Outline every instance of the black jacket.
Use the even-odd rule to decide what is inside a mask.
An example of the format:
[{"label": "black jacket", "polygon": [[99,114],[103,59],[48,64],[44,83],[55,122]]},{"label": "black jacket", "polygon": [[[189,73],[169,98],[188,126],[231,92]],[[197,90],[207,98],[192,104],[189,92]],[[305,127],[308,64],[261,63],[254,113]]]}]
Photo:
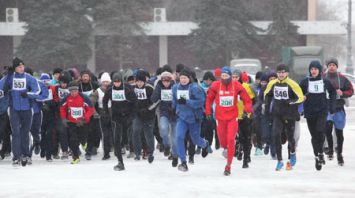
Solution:
[{"label": "black jacket", "polygon": [[[105,93],[103,100],[103,106],[105,111],[108,112],[108,104],[109,100],[111,100],[112,106],[112,116],[113,118],[127,116],[127,120],[133,114],[132,110],[137,99],[133,89],[129,86],[122,83],[120,87],[117,87],[119,88],[113,86],[108,89]],[[125,100],[121,101],[117,101],[112,99],[112,96],[113,90],[119,91],[120,90],[124,90],[124,94]]]},{"label": "black jacket", "polygon": [[135,115],[144,120],[150,120],[155,118],[155,108],[151,108],[152,104],[151,97],[153,93],[153,89],[152,86],[146,84],[142,87],[144,88],[139,88],[136,86],[134,87],[134,91],[136,95],[137,100],[135,102],[134,107],[134,111]]}]

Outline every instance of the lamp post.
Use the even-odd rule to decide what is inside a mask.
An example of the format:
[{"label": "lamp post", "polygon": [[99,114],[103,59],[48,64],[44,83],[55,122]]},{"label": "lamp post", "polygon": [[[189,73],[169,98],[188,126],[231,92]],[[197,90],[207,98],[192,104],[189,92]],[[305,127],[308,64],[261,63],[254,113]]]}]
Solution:
[{"label": "lamp post", "polygon": [[352,37],[352,0],[348,0],[348,16],[347,33],[347,61],[346,72],[350,74],[353,74],[354,72],[352,61],[352,45],[351,41]]}]

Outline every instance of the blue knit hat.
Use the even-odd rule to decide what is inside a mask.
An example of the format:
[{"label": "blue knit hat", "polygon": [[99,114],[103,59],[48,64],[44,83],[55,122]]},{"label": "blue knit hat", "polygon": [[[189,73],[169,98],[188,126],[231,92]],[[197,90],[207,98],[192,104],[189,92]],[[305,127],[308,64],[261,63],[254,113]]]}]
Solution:
[{"label": "blue knit hat", "polygon": [[226,66],[224,66],[221,71],[222,74],[225,73],[231,76],[232,76],[232,73],[230,67]]},{"label": "blue knit hat", "polygon": [[43,81],[51,80],[51,79],[49,75],[50,74],[44,73],[42,73],[40,77],[40,80]]}]

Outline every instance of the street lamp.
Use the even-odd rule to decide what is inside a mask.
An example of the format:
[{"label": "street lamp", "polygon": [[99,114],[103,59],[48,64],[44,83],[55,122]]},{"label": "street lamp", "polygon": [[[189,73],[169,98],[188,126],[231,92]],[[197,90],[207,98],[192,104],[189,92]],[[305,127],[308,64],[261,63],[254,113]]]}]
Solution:
[{"label": "street lamp", "polygon": [[353,74],[354,72],[352,61],[352,42],[351,44],[352,34],[352,0],[348,0],[348,16],[347,33],[347,61],[346,72],[350,74]]}]

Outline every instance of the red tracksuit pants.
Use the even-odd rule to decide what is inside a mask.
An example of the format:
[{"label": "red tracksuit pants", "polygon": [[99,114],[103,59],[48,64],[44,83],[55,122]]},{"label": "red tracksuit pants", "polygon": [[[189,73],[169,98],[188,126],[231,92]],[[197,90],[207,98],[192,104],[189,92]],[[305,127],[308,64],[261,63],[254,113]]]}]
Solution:
[{"label": "red tracksuit pants", "polygon": [[218,120],[217,123],[217,132],[221,147],[223,148],[227,148],[228,153],[227,164],[227,165],[231,165],[235,152],[235,138],[238,132],[238,124],[237,119],[234,119],[230,120]]}]

